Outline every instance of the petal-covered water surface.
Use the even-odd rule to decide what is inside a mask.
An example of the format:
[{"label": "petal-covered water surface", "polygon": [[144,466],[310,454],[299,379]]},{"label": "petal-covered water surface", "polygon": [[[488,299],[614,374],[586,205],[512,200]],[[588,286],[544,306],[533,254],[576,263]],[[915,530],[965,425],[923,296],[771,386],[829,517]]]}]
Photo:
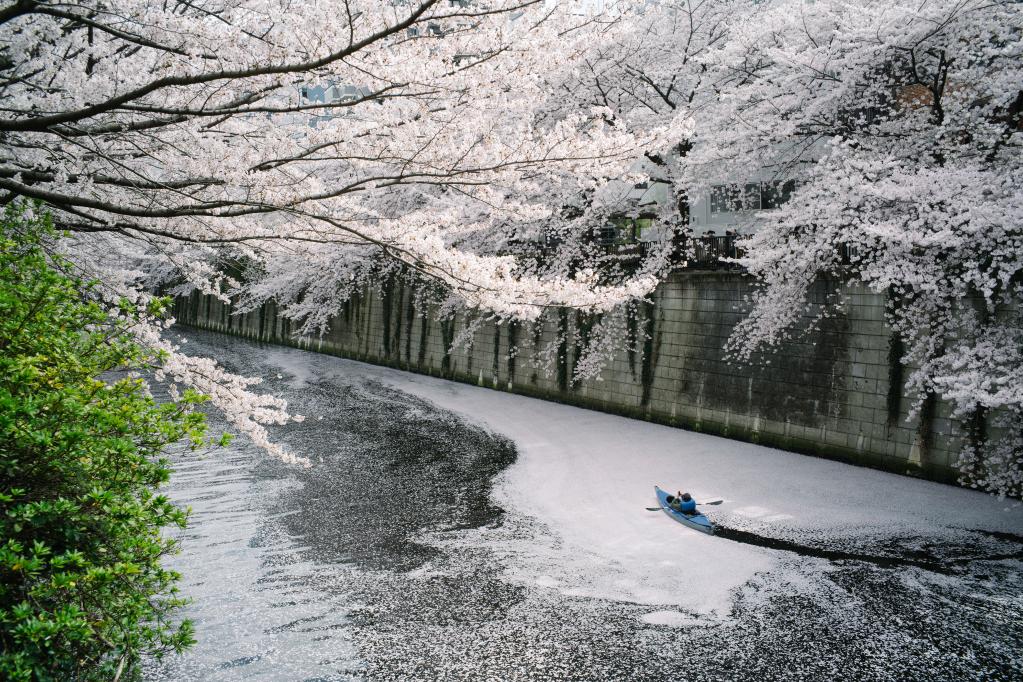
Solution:
[{"label": "petal-covered water surface", "polygon": [[[266,389],[282,396],[307,420],[274,431],[277,439],[313,461],[310,469],[279,463],[243,441],[203,456],[177,452],[170,494],[194,511],[171,566],[183,573],[182,592],[194,600],[184,614],[195,621],[198,644],[185,654],[146,663],[148,680],[372,680],[495,679],[546,680],[809,679],[1009,679],[1023,675],[1017,645],[1023,638],[1023,540],[1018,532],[1019,510],[967,491],[423,377],[301,351],[188,330],[190,352],[213,354],[235,371],[269,377]],[[710,512],[726,528],[720,537],[703,536],[646,510],[657,477],[675,476],[684,464],[698,489],[716,486],[727,501]],[[872,485],[875,507],[839,500],[821,486],[835,478],[850,491]],[[944,498],[964,509],[960,524],[940,521]],[[700,447],[713,449],[715,460],[699,460]],[[786,501],[801,486],[801,499]]]}]

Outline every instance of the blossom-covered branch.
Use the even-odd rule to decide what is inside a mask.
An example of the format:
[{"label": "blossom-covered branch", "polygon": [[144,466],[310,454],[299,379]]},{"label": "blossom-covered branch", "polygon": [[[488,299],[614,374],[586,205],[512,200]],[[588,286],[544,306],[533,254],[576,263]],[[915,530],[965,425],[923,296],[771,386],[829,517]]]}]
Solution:
[{"label": "blossom-covered branch", "polygon": [[888,298],[887,320],[906,350],[902,361],[912,368],[908,383],[922,411],[938,397],[952,402],[954,414],[968,422],[963,464],[967,482],[1007,495],[1023,495],[1023,386],[1018,368],[1023,339],[1023,189],[1023,8],[1017,3],[960,0],[926,3],[878,2],[812,3],[782,1],[761,6],[731,26],[729,38],[703,59],[714,87],[700,102],[690,171],[691,182],[740,182],[750,169],[763,169],[795,185],[790,200],[778,209],[750,218],[757,232],[743,244],[747,255],[738,261],[763,282],[750,316],[736,328],[729,347],[738,358],[787,338],[805,307],[808,287],[821,274],[858,282]]}]

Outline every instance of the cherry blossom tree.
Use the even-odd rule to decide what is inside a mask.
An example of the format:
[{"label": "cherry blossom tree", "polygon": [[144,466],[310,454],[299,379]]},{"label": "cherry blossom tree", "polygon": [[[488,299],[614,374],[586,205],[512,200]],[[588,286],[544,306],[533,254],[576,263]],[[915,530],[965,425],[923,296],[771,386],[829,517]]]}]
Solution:
[{"label": "cherry blossom tree", "polygon": [[[1021,12],[1018,3],[940,0],[932,3],[675,0],[604,2],[517,0],[353,0],[295,3],[285,0],[212,0],[173,2],[9,0],[0,6],[0,201],[38,200],[71,235],[64,248],[74,265],[102,281],[113,311],[123,299],[143,308],[157,287],[177,294],[194,287],[251,308],[273,298],[303,333],[323,330],[344,300],[373,281],[398,274],[437,284],[450,296],[443,310],[463,306],[502,318],[533,319],[559,305],[601,316],[590,332],[590,353],[576,363],[577,378],[594,373],[625,334],[624,314],[686,257],[689,200],[713,183],[741,182],[752,170],[799,182],[783,207],[749,217],[756,230],[739,262],[762,281],[750,317],[737,327],[729,348],[739,360],[787,338],[806,306],[806,289],[823,274],[851,280],[883,294],[921,423],[926,423],[940,398],[951,403],[968,436],[961,463],[966,481],[1003,494],[1023,494],[1023,334],[1021,320]],[[210,394],[240,428],[272,449],[262,425],[289,419],[284,404],[251,392],[251,381],[179,352],[151,319],[137,329],[145,343],[164,349],[167,376]],[[622,220],[655,236],[625,256],[607,244]]]},{"label": "cherry blossom tree", "polygon": [[[169,268],[214,291],[222,287],[216,266],[230,244],[232,257],[264,262],[283,257],[363,265],[368,248],[440,281],[473,303],[503,313],[560,303],[597,307],[649,291],[655,282],[648,277],[609,291],[569,279],[539,281],[515,275],[511,260],[456,247],[461,238],[501,223],[534,221],[550,213],[549,205],[531,200],[583,175],[596,184],[618,175],[637,151],[679,133],[675,121],[639,136],[587,109],[541,120],[532,113],[547,96],[537,75],[572,61],[593,38],[600,17],[579,13],[575,3],[422,1],[317,3],[226,0],[208,3],[81,3],[72,7],[44,2],[17,2],[0,13],[7,61],[3,93],[8,108],[0,124],[5,152],[0,187],[13,195],[40,199],[56,210],[61,225],[78,233],[115,237],[88,241],[105,254],[125,243],[135,255],[150,244]],[[316,101],[305,96],[311,88],[332,92]],[[336,273],[342,279],[354,275],[349,266]]]},{"label": "cherry blossom tree", "polygon": [[[464,304],[502,316],[534,317],[553,304],[599,312],[651,292],[663,264],[606,277],[587,267],[528,267],[509,245],[529,238],[581,193],[598,193],[647,150],[668,149],[684,138],[689,120],[684,112],[645,125],[628,125],[601,105],[553,108],[548,83],[540,74],[570,72],[578,59],[628,21],[631,2],[596,11],[591,3],[526,0],[360,0],[296,3],[285,0],[212,0],[158,3],[106,0],[69,4],[36,0],[16,0],[0,6],[0,200],[36,199],[71,236],[65,251],[73,264],[102,282],[113,311],[122,299],[144,308],[151,291],[162,286],[191,287],[253,305],[272,297],[308,331],[319,328],[354,289],[396,264],[455,293]],[[180,353],[160,336],[160,324],[138,326],[140,339],[165,351],[168,375],[209,393],[241,429],[267,444],[261,424],[287,420],[284,405],[256,397],[243,379]]]},{"label": "cherry blossom tree", "polygon": [[729,37],[703,58],[711,86],[696,103],[696,127],[688,172],[692,183],[738,182],[754,168],[799,182],[790,200],[779,209],[749,217],[757,229],[739,262],[762,281],[749,317],[736,328],[729,348],[740,359],[786,338],[807,306],[807,287],[823,274],[859,283],[888,298],[886,318],[900,344],[925,443],[938,398],[949,401],[967,436],[959,464],[966,482],[1003,495],[1023,495],[1023,331],[1020,308],[1023,283],[1023,6],[1016,2],[952,0],[926,3],[856,1],[807,3],[785,0],[763,4],[730,23]]},{"label": "cherry blossom tree", "polygon": [[[605,283],[626,281],[636,273],[662,280],[672,269],[685,266],[694,256],[689,217],[689,180],[683,171],[690,146],[688,133],[665,144],[645,146],[634,151],[629,174],[595,187],[585,178],[574,178],[568,196],[551,198],[561,202],[564,210],[537,224],[520,224],[513,240],[520,270],[541,277],[556,273],[565,277],[584,269]],[[694,98],[705,84],[706,67],[700,58],[727,36],[727,18],[752,6],[752,2],[731,0],[696,2],[688,0],[660,0],[633,4],[632,11],[600,27],[598,37],[586,51],[560,69],[549,69],[543,75],[550,96],[538,116],[559,119],[575,111],[597,111],[608,125],[638,133],[665,128],[680,120],[689,122]],[[577,335],[569,342],[582,352],[573,364],[574,380],[597,377],[608,360],[627,343],[635,353],[643,353],[643,335],[635,330],[641,307],[651,303],[635,298],[591,317],[571,330]]]}]

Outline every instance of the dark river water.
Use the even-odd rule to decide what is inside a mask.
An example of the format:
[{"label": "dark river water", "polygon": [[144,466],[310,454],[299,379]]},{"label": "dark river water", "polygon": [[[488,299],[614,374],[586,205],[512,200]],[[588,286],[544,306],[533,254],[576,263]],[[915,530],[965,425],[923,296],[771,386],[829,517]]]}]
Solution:
[{"label": "dark river water", "polygon": [[[836,556],[792,557],[783,578],[761,574],[735,593],[730,617],[673,628],[640,620],[651,608],[516,584],[503,577],[502,557],[471,538],[482,532],[530,539],[546,532],[540,522],[510,518],[490,497],[492,481],[517,458],[514,444],[426,402],[358,375],[323,380],[276,366],[257,343],[189,331],[189,349],[219,357],[229,369],[270,378],[265,388],[288,399],[294,412],[309,415],[305,422],[277,430],[275,437],[314,461],[308,470],[278,463],[243,441],[202,456],[178,452],[169,494],[192,509],[191,525],[180,537],[182,551],[168,563],[182,574],[182,592],[193,600],[184,614],[195,622],[198,645],[184,654],[145,664],[146,680],[679,680],[790,679],[910,680],[1023,679],[1023,581],[1018,560],[968,561],[939,572],[910,564],[883,565]],[[1019,553],[1017,538],[977,538],[975,553]]]}]

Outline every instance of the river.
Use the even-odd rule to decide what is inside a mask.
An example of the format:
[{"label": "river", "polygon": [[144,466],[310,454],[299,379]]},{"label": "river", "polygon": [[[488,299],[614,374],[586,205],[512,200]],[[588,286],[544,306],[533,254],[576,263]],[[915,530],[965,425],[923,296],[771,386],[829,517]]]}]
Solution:
[{"label": "river", "polygon": [[[658,599],[613,598],[594,588],[592,576],[572,563],[579,558],[547,520],[502,506],[499,483],[516,463],[517,443],[433,403],[380,380],[377,368],[291,349],[269,349],[246,340],[188,331],[188,349],[217,357],[231,370],[268,377],[266,389],[284,397],[307,421],[276,430],[275,437],[314,462],[308,469],[278,463],[243,440],[204,455],[176,451],[169,495],[193,510],[189,528],[180,534],[181,552],[167,562],[182,574],[181,591],[192,601],[183,614],[195,622],[198,644],[184,654],[145,663],[147,680],[464,680],[895,679],[1021,679],[1019,645],[1023,638],[1023,586],[1018,535],[973,533],[930,543],[920,538],[864,542],[845,553],[800,552],[797,545],[749,550],[771,558],[770,570],[752,570],[739,586],[728,588],[728,612],[710,618],[685,608],[652,609]],[[536,579],[522,580],[515,565],[544,564]],[[757,542],[755,534],[736,530],[736,538],[709,539],[717,543]],[[886,561],[866,560],[875,549]]]}]

